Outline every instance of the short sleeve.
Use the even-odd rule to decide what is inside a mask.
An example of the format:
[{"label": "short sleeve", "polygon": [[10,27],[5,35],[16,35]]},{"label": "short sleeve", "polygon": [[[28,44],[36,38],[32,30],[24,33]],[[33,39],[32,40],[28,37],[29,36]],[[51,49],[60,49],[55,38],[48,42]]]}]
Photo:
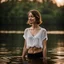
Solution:
[{"label": "short sleeve", "polygon": [[48,37],[46,29],[45,29],[41,32],[43,32],[42,35],[42,40],[46,39],[47,41],[48,39]]},{"label": "short sleeve", "polygon": [[25,40],[27,37],[27,27],[24,31],[24,32],[23,36]]}]

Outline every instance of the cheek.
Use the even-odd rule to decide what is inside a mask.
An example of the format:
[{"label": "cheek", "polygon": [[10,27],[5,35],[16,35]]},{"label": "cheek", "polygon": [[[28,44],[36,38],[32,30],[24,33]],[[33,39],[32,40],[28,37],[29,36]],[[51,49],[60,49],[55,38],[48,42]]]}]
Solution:
[{"label": "cheek", "polygon": [[37,19],[33,18],[33,22],[34,21]]},{"label": "cheek", "polygon": [[35,18],[28,18],[29,21],[35,21]]}]

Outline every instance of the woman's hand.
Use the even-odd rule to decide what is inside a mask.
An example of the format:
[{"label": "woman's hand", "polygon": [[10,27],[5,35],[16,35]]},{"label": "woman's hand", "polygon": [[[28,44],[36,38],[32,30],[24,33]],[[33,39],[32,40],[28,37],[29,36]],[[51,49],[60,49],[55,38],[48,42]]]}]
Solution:
[{"label": "woman's hand", "polygon": [[43,63],[46,64],[47,64],[47,58],[45,56],[43,59]]},{"label": "woman's hand", "polygon": [[26,59],[25,58],[24,54],[23,56],[22,54],[22,60]]}]

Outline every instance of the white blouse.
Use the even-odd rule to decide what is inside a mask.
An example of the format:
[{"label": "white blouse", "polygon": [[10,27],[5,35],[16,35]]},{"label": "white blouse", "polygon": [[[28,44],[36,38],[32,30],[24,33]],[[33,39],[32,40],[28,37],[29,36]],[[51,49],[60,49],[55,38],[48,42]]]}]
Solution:
[{"label": "white blouse", "polygon": [[40,31],[34,36],[32,35],[29,29],[30,28],[26,28],[24,32],[24,35],[23,36],[26,41],[27,48],[31,47],[35,47],[33,46],[40,48],[40,47],[43,48],[43,45],[42,44],[44,39],[48,40],[47,33],[46,29],[45,29],[41,27]]}]

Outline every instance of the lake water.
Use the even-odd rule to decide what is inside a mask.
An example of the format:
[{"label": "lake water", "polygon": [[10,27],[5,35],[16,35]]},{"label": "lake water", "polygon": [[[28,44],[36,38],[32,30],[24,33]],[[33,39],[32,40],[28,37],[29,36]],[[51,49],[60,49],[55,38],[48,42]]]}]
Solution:
[{"label": "lake water", "polygon": [[[30,59],[30,61],[27,59],[23,61],[22,62],[21,56],[23,45],[24,40],[22,36],[23,36],[23,34],[19,34],[11,33],[13,34],[2,33],[4,34],[0,33],[0,64],[42,64],[42,61],[40,60],[31,61]],[[64,34],[48,34],[47,48],[47,64],[64,64]]]}]

